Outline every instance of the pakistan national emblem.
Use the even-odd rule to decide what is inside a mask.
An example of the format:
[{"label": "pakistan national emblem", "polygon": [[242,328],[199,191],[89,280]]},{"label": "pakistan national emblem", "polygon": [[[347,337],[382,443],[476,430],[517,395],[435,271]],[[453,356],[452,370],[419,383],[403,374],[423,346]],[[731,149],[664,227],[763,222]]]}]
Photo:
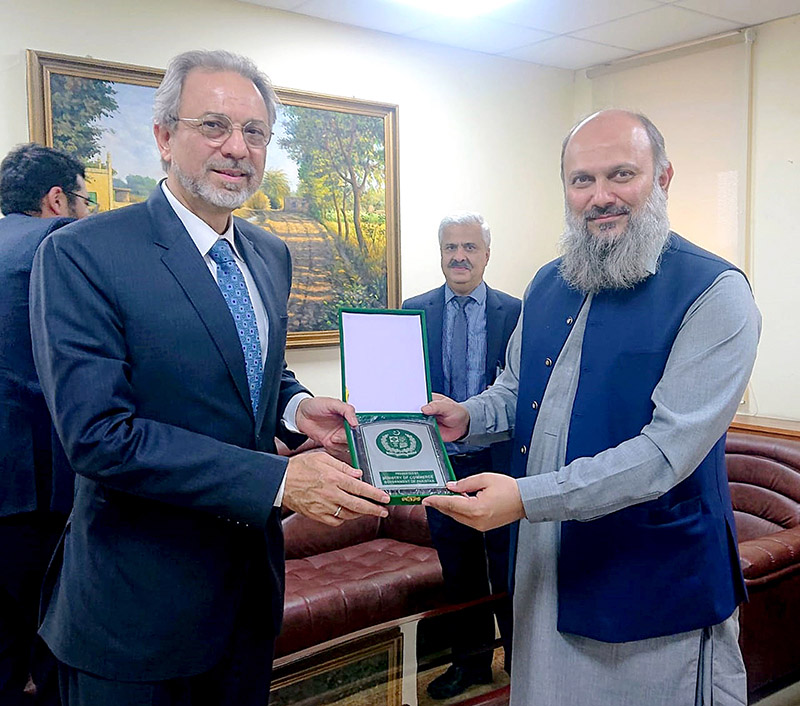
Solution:
[{"label": "pakistan national emblem", "polygon": [[376,442],[380,451],[393,458],[404,459],[412,458],[421,452],[422,447],[422,443],[419,437],[409,431],[402,429],[394,428],[382,432],[378,437]]}]

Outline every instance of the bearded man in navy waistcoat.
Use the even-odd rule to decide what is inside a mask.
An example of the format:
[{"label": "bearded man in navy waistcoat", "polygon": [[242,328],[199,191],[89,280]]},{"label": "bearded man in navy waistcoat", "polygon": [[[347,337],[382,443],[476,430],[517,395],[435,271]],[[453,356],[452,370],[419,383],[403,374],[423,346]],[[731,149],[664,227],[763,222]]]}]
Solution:
[{"label": "bearded man in navy waistcoat", "polygon": [[450,489],[468,496],[428,498],[424,503],[483,531],[520,520],[512,551],[515,569],[512,706],[633,705],[746,705],[746,677],[738,643],[737,605],[745,598],[724,458],[725,435],[752,372],[761,321],[745,276],[733,265],[670,231],[666,203],[673,172],[660,131],[644,116],[612,109],[590,116],[570,130],[562,149],[562,175],[566,204],[566,227],[561,244],[563,256],[538,271],[524,297],[520,323],[509,343],[506,369],[489,390],[460,404],[438,399],[422,409],[437,416],[445,441],[513,429],[512,475],[484,473],[452,484]]}]

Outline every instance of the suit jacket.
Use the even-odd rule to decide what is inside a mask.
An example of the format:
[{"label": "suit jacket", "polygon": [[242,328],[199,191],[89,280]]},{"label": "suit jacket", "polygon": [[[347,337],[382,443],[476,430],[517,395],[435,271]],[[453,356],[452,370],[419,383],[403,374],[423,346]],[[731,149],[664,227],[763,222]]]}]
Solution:
[{"label": "suit jacket", "polygon": [[40,632],[56,656],[69,665],[112,680],[151,681],[203,673],[220,660],[238,614],[265,640],[275,639],[282,615],[284,564],[279,514],[273,504],[288,461],[274,454],[274,435],[286,437],[278,421],[290,398],[304,389],[285,367],[284,354],[292,263],[285,243],[261,229],[235,218],[235,239],[259,289],[270,324],[259,414],[253,418],[241,346],[232,316],[204,260],[159,187],[146,202],[76,222],[46,239],[36,255],[31,280],[31,315],[36,366],[59,435],[78,477],[74,511],[62,544],[63,561]]},{"label": "suit jacket", "polygon": [[[492,384],[505,366],[505,353],[510,336],[516,326],[521,308],[521,303],[519,299],[505,293],[491,288],[487,284],[486,309],[487,354],[486,363],[486,379],[487,387]],[[445,394],[442,342],[443,334],[445,284],[438,288],[406,300],[401,307],[405,309],[419,309],[425,310],[431,387],[433,392]],[[492,445],[493,470],[500,472],[508,472],[508,449],[510,441]]]},{"label": "suit jacket", "polygon": [[51,446],[51,423],[34,365],[32,353],[28,301],[30,272],[35,251],[46,235],[72,220],[61,218],[44,219],[16,213],[0,219],[0,348],[0,518],[33,511],[57,510],[66,516],[71,506],[74,475],[57,447],[54,457]]}]

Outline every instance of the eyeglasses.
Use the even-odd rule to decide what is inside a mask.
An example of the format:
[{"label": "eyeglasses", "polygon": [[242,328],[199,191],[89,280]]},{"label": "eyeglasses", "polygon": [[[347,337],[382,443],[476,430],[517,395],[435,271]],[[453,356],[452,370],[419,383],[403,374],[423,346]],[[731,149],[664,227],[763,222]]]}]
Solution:
[{"label": "eyeglasses", "polygon": [[220,144],[226,141],[235,129],[240,129],[244,140],[250,147],[262,149],[268,145],[272,136],[271,130],[265,122],[258,120],[252,120],[242,125],[233,123],[226,114],[207,113],[198,118],[184,118],[176,117],[175,120],[188,123],[192,127],[198,129],[210,142]]},{"label": "eyeglasses", "polygon": [[64,193],[81,199],[85,202],[87,206],[97,206],[97,202],[96,197],[92,196],[85,196],[76,192],[64,191]]}]

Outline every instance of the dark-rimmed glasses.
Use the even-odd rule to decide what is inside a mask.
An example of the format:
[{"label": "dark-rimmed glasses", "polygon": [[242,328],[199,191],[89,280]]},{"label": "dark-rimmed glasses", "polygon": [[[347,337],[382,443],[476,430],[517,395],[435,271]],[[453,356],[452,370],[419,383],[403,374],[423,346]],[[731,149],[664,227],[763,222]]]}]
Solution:
[{"label": "dark-rimmed glasses", "polygon": [[85,196],[81,194],[74,192],[68,191],[64,191],[64,193],[81,199],[86,203],[87,207],[96,207],[98,204],[96,198],[93,196]]},{"label": "dark-rimmed glasses", "polygon": [[249,147],[264,149],[270,142],[272,135],[271,129],[265,122],[258,120],[252,120],[242,125],[233,123],[226,114],[207,113],[197,118],[187,118],[175,117],[177,121],[184,122],[199,130],[203,136],[213,143],[221,144],[226,141],[235,129],[240,129],[244,140]]}]

